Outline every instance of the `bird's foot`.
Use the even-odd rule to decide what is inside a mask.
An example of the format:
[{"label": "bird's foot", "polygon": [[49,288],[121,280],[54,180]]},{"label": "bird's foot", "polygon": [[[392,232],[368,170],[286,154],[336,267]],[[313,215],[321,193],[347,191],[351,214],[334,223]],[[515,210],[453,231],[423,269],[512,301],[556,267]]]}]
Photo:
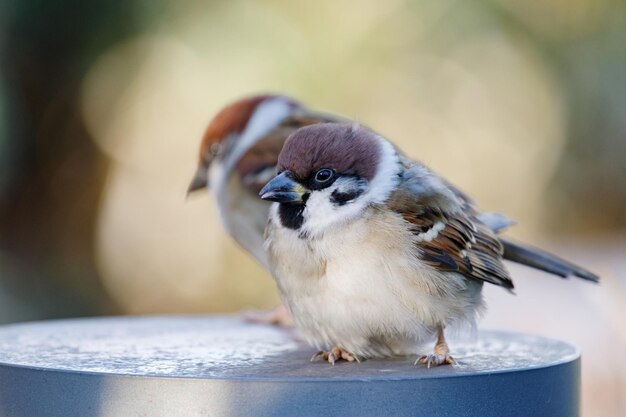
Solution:
[{"label": "bird's foot", "polygon": [[435,346],[433,353],[428,355],[424,355],[420,357],[415,361],[414,365],[422,364],[426,364],[429,369],[431,366],[448,365],[457,365],[456,361],[449,353],[449,349],[446,342],[440,340]]},{"label": "bird's foot", "polygon": [[335,364],[335,362],[342,359],[349,362],[356,362],[361,363],[358,357],[352,353],[341,349],[335,346],[329,351],[320,351],[311,357],[311,362],[319,358],[333,365]]},{"label": "bird's foot", "polygon": [[272,310],[250,311],[244,313],[244,319],[249,322],[254,323],[274,325],[281,327],[293,327],[294,325],[293,320],[285,306],[282,304]]},{"label": "bird's foot", "polygon": [[453,357],[448,354],[442,355],[434,354],[424,355],[420,357],[415,361],[414,365],[422,364],[426,364],[429,369],[432,366],[446,365],[447,364],[453,365],[457,365],[456,361]]}]

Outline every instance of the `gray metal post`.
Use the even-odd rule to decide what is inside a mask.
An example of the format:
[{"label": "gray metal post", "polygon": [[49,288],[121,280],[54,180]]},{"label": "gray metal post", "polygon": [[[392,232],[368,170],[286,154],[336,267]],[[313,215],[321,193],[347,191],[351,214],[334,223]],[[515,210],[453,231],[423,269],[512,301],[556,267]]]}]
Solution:
[{"label": "gray metal post", "polygon": [[540,337],[500,332],[481,332],[474,343],[452,341],[451,347],[459,365],[428,369],[413,365],[414,358],[364,361],[360,364],[340,362],[333,366],[323,362],[308,362],[313,350],[295,339],[295,333],[267,326],[246,324],[233,317],[197,317],[135,317],[80,319],[28,323],[0,327],[0,417],[6,417],[187,416],[478,416],[574,417],[579,415],[580,362],[578,349],[566,343]]}]

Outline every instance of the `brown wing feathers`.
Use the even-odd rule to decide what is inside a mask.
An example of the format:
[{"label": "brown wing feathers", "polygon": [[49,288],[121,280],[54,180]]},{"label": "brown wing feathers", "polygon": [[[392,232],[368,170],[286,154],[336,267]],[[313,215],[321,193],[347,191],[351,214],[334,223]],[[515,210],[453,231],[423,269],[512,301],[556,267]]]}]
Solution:
[{"label": "brown wing feathers", "polygon": [[494,233],[477,219],[461,211],[453,213],[445,213],[439,210],[430,208],[417,208],[413,210],[400,209],[396,207],[405,220],[410,223],[415,235],[416,244],[419,248],[422,260],[431,266],[442,271],[458,272],[469,278],[484,281],[509,289],[513,289],[513,284],[501,260],[503,248]]}]

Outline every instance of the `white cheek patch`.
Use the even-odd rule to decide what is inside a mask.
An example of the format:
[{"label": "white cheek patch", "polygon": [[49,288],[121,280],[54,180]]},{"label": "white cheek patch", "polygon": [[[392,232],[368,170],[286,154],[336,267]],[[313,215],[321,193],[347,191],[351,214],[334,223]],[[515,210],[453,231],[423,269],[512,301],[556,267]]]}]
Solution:
[{"label": "white cheek patch", "polygon": [[210,191],[216,196],[211,200],[216,204],[221,221],[225,229],[229,232],[231,231],[229,216],[226,191],[227,173],[224,168],[224,164],[219,160],[215,159],[211,164],[208,170],[208,175]]},{"label": "white cheek patch", "polygon": [[[229,231],[229,222],[227,186],[231,173],[242,156],[263,137],[277,127],[292,111],[291,104],[281,97],[264,100],[258,105],[243,131],[236,137],[225,138],[224,144],[220,152],[225,158],[215,158],[209,168],[208,175],[211,191],[215,194],[219,212],[223,223]],[[270,178],[275,171],[272,169],[271,173],[261,172]],[[234,147],[228,150],[224,147]],[[264,181],[261,177],[258,181]]]},{"label": "white cheek patch", "polygon": [[258,105],[239,138],[235,146],[224,165],[224,171],[229,172],[232,170],[239,160],[258,140],[266,135],[282,122],[286,118],[292,113],[292,105],[283,98],[277,97],[263,101]]},{"label": "white cheek patch", "polygon": [[223,163],[218,159],[214,159],[208,169],[207,175],[208,179],[209,189],[215,190],[223,187],[223,183],[225,178],[224,173],[224,168]]},{"label": "white cheek patch", "polygon": [[[312,191],[306,203],[306,207],[303,213],[304,220],[302,230],[306,234],[310,236],[315,236],[324,232],[328,228],[343,223],[357,216],[368,204],[367,200],[360,198],[367,192],[368,186],[366,180],[359,180],[355,178],[340,178],[329,187],[325,189],[316,191]],[[337,193],[344,195],[354,195],[354,198],[340,203],[337,202]]]},{"label": "white cheek patch", "polygon": [[366,202],[359,198],[349,203],[342,205],[334,204],[331,200],[332,193],[336,188],[330,187],[324,190],[316,191],[312,191],[306,203],[306,207],[303,213],[304,220],[302,230],[306,235],[313,236],[317,236],[321,234],[330,227],[335,226],[348,221],[359,215],[366,206]]}]

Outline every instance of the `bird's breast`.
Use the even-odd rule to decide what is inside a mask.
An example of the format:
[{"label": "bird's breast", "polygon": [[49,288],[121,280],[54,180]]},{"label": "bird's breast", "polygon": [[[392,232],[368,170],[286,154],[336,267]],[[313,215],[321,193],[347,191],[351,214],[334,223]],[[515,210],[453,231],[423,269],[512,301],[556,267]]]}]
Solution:
[{"label": "bird's breast", "polygon": [[438,318],[436,302],[430,292],[440,277],[421,263],[415,252],[412,235],[399,215],[373,210],[361,218],[314,239],[303,238],[295,231],[273,224],[268,230],[268,247],[273,273],[285,303],[292,314],[297,325],[309,341],[321,348],[338,343],[356,353],[365,356],[386,356],[403,352],[407,339],[415,343],[430,336]]}]

